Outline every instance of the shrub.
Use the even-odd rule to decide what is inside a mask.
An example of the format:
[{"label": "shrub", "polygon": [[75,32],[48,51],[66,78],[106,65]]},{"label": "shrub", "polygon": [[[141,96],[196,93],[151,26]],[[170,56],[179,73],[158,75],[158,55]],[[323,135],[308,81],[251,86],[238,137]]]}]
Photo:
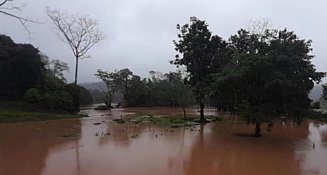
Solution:
[{"label": "shrub", "polygon": [[26,101],[27,102],[33,104],[37,104],[41,101],[42,97],[42,96],[39,90],[35,88],[31,88],[25,93],[24,98]]}]

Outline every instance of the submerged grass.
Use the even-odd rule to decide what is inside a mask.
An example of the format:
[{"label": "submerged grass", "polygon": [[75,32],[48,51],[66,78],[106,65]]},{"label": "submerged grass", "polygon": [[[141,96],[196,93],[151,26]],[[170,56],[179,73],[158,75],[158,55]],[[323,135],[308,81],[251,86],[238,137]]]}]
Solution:
[{"label": "submerged grass", "polygon": [[[180,127],[187,126],[191,126],[199,124],[199,116],[195,115],[190,115],[185,118],[182,115],[178,116],[160,115],[156,115],[141,113],[140,113],[130,117],[128,120],[129,122],[140,123],[150,123],[162,126],[167,126],[175,128]],[[209,121],[221,121],[223,120],[219,118],[214,116],[206,116],[205,118]]]}]

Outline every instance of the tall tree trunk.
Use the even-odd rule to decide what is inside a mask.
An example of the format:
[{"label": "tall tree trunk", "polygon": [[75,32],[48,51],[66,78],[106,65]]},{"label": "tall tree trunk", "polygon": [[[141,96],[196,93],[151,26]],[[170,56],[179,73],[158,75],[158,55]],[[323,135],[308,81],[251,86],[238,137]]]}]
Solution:
[{"label": "tall tree trunk", "polygon": [[257,137],[261,137],[262,136],[261,131],[261,123],[260,122],[256,122],[255,125],[255,132],[254,136]]},{"label": "tall tree trunk", "polygon": [[78,69],[78,57],[76,57],[76,60],[75,65],[76,63],[75,68],[75,79],[74,84],[77,85]]},{"label": "tall tree trunk", "polygon": [[107,104],[106,104],[108,109],[110,109],[111,108],[112,98],[113,95],[110,93],[108,95]]},{"label": "tall tree trunk", "polygon": [[104,98],[104,102],[106,107],[108,108],[109,106],[109,98],[107,97],[108,98]]},{"label": "tall tree trunk", "polygon": [[75,70],[75,82],[74,80],[75,87],[74,89],[75,91],[73,99],[73,105],[74,111],[79,111],[79,106],[80,94],[80,90],[78,86],[77,85],[77,80],[78,64],[78,56],[75,57],[76,61],[75,59],[76,62],[75,65],[76,63],[75,67],[76,65]]},{"label": "tall tree trunk", "polygon": [[183,106],[183,108],[184,120],[186,120],[186,115],[185,106]]},{"label": "tall tree trunk", "polygon": [[200,123],[205,123],[206,121],[204,115],[204,103],[201,99],[200,106]]},{"label": "tall tree trunk", "polygon": [[72,97],[73,97],[73,110],[74,112],[78,112],[79,110],[79,106],[80,94],[80,90],[78,86],[76,85],[74,85]]},{"label": "tall tree trunk", "polygon": [[109,109],[112,108],[111,103],[112,103],[111,99],[109,99],[108,106]]}]

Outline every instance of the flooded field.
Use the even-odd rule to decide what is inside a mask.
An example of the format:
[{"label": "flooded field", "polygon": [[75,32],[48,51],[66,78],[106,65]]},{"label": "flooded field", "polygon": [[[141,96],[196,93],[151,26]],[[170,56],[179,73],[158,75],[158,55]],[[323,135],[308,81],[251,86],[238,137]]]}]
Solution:
[{"label": "flooded field", "polygon": [[[90,117],[77,120],[0,124],[0,175],[7,175],[132,175],[211,175],[215,174],[228,175],[291,175],[327,175],[327,125],[323,125],[316,122],[304,122],[299,126],[290,122],[285,123],[275,122],[271,133],[266,130],[266,126],[262,127],[264,136],[260,138],[249,137],[253,132],[253,126],[242,123],[220,122],[210,123],[203,126],[198,125],[194,127],[176,128],[162,127],[147,123],[140,124],[130,123],[118,124],[111,119],[123,118],[131,114],[141,112],[164,115],[181,115],[183,110],[167,108],[136,108],[134,109],[114,109],[110,111],[95,111],[91,109],[83,109],[83,113],[90,115]],[[206,115],[219,115],[212,110],[208,110]],[[192,110],[188,109],[189,114],[197,113],[196,109]]]}]

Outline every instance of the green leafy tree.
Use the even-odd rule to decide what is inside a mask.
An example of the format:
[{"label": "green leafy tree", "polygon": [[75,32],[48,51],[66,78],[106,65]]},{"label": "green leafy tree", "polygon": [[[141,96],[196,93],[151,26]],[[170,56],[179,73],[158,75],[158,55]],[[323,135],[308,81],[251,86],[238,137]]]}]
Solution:
[{"label": "green leafy tree", "polygon": [[282,114],[289,116],[299,117],[304,114],[309,107],[310,103],[308,96],[309,91],[313,88],[315,82],[318,83],[324,75],[324,73],[316,71],[310,60],[314,57],[310,55],[311,47],[311,41],[299,39],[294,33],[286,30],[267,30],[264,35],[253,34],[243,29],[230,38],[230,46],[233,51],[232,58],[221,73],[217,75],[215,84],[225,90],[234,89],[230,92],[226,91],[230,98],[234,94],[237,98],[239,102],[238,106],[245,113],[248,120],[256,125],[255,136],[261,136],[261,124],[264,122],[270,122],[275,115]]},{"label": "green leafy tree", "polygon": [[146,80],[144,79],[142,80],[140,76],[134,75],[133,75],[131,80],[130,83],[130,87],[127,93],[127,97],[124,105],[127,106],[148,106],[149,104],[149,100],[150,100],[148,92],[150,92],[149,91]]},{"label": "green leafy tree", "polygon": [[210,75],[218,71],[222,66],[225,59],[225,55],[227,47],[227,43],[218,36],[214,35],[209,31],[208,26],[205,21],[202,21],[194,17],[191,17],[190,24],[186,24],[182,26],[177,25],[177,29],[180,30],[180,34],[178,34],[178,40],[174,42],[176,51],[180,52],[176,57],[176,59],[170,62],[178,66],[185,66],[188,73],[189,73],[188,82],[193,88],[196,99],[200,105],[200,122],[205,122],[204,113],[204,102],[205,98],[209,95],[210,89],[209,87],[212,81]]},{"label": "green leafy tree", "polygon": [[113,95],[118,91],[121,86],[121,77],[120,77],[118,72],[117,71],[109,73],[110,72],[103,71],[99,69],[95,75],[96,76],[102,80],[106,85],[106,94],[104,99],[105,105],[109,108],[110,108],[112,107],[111,102],[112,104]]},{"label": "green leafy tree", "polygon": [[184,119],[186,119],[186,110],[185,108],[191,105],[195,104],[195,100],[193,95],[191,86],[184,83],[183,78],[181,72],[172,72],[165,74],[166,77],[170,83],[170,85],[169,90],[166,90],[170,93],[167,95],[171,97],[170,102],[172,105],[173,103],[175,107],[180,107],[183,109]]},{"label": "green leafy tree", "polygon": [[120,86],[120,90],[122,93],[124,97],[124,101],[128,101],[130,88],[131,84],[131,81],[133,77],[133,72],[132,72],[127,68],[123,69],[118,71],[118,76],[119,76],[121,81]]}]

